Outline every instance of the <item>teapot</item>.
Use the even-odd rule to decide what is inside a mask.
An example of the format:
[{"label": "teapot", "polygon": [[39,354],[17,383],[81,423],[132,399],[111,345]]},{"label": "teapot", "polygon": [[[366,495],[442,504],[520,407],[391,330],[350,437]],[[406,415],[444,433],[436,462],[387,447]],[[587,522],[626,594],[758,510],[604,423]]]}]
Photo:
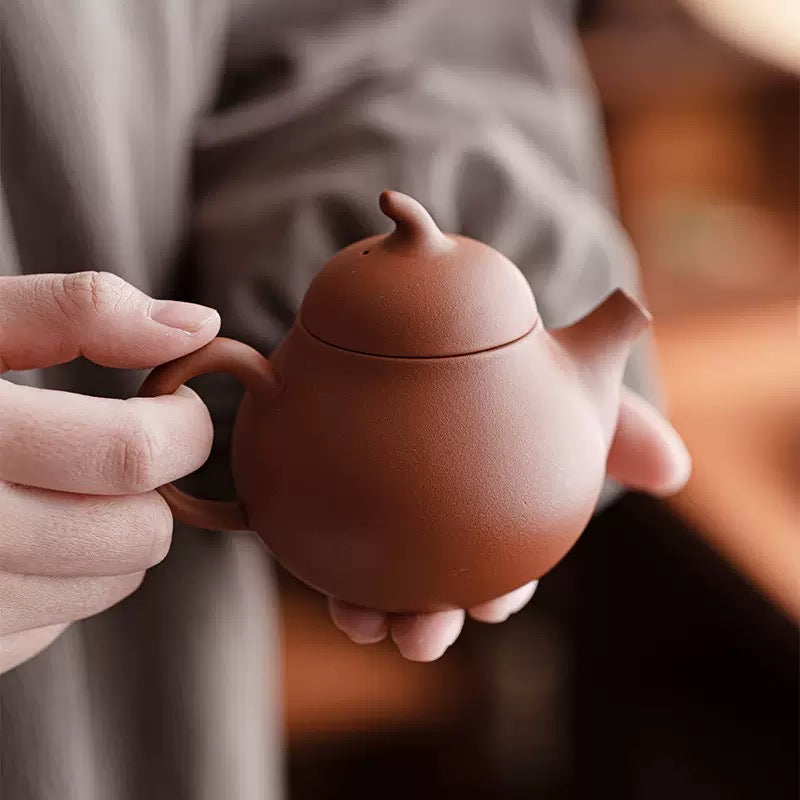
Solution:
[{"label": "teapot", "polygon": [[243,343],[220,337],[197,351],[154,369],[139,393],[148,396],[172,392],[189,379],[205,372],[229,372],[245,389],[233,430],[231,464],[238,500],[225,503],[189,496],[172,485],[159,488],[177,519],[199,528],[257,531],[277,561],[307,585],[352,604],[390,612],[422,612],[471,607],[515,589],[550,570],[574,544],[591,518],[600,494],[619,413],[623,372],[632,344],[649,325],[649,314],[625,292],[617,290],[585,317],[567,328],[545,330],[527,280],[511,261],[487,245],[464,236],[444,234],[417,200],[388,190],[380,195],[380,209],[395,223],[394,231],[355,242],[337,253],[312,280],[291,329],[269,359]]}]

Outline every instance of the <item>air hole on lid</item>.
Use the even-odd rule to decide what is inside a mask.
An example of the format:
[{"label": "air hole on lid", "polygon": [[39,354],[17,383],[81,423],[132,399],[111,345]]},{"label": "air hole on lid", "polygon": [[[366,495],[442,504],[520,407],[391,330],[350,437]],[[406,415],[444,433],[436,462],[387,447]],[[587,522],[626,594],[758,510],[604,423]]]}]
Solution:
[{"label": "air hole on lid", "polygon": [[361,254],[364,255],[366,255],[370,253],[370,250],[368,249],[364,250],[363,250]]}]

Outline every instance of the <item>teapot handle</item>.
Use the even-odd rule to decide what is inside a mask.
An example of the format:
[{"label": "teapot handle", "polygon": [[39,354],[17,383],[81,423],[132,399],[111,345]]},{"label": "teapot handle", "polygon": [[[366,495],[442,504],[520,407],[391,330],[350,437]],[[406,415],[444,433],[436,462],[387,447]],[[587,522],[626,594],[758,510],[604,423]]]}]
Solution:
[{"label": "teapot handle", "polygon": [[[205,373],[229,373],[235,376],[249,393],[262,397],[273,392],[277,383],[275,373],[268,359],[246,344],[222,337],[217,337],[200,349],[154,368],[140,388],[138,397],[151,397],[172,393],[188,380]],[[170,483],[157,489],[168,504],[175,518],[182,522],[195,527],[216,530],[251,530],[244,508],[239,501],[217,501],[195,497],[184,492]]]}]

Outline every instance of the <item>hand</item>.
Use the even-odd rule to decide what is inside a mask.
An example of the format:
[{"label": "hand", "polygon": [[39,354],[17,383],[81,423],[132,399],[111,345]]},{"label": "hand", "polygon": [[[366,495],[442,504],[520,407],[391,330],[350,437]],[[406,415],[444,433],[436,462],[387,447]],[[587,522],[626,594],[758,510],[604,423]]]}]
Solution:
[{"label": "hand", "polygon": [[[678,434],[649,404],[629,389],[623,387],[617,430],[610,449],[607,465],[608,475],[627,487],[665,497],[679,490],[687,482],[691,468],[691,460]],[[361,644],[378,643],[390,634],[402,655],[409,660],[426,662],[438,659],[459,636],[465,620],[465,611],[457,610],[425,614],[390,615],[350,605],[334,599],[328,599],[329,611],[334,624],[355,642]],[[474,620],[490,623],[502,622],[522,608],[532,598],[538,582],[534,581],[509,594],[466,611]]]},{"label": "hand", "polygon": [[[172,514],[154,488],[192,472],[206,460],[212,443],[212,427],[206,406],[186,387],[171,395],[150,399],[111,400],[20,386],[0,379],[0,673],[22,663],[52,642],[72,622],[101,612],[136,590],[147,569],[160,561],[170,549]],[[216,336],[220,320],[212,309],[185,303],[154,301],[112,274],[97,273],[0,278],[0,371],[29,369],[63,363],[81,355],[106,367],[147,368],[195,350]]]},{"label": "hand", "polygon": [[429,662],[440,658],[459,636],[467,614],[477,621],[489,623],[498,623],[506,620],[510,615],[519,611],[532,598],[539,581],[533,581],[508,594],[465,611],[460,609],[433,613],[417,614],[388,614],[351,605],[332,598],[328,599],[328,607],[333,623],[357,644],[371,644],[383,641],[389,634],[403,656],[412,661]]}]

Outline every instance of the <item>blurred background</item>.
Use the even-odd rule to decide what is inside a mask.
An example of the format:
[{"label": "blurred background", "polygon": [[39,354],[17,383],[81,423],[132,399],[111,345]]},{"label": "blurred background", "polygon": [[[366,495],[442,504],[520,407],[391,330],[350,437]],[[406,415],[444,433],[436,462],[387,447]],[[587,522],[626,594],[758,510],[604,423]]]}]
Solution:
[{"label": "blurred background", "polygon": [[631,494],[596,519],[571,554],[542,584],[531,607],[501,627],[468,626],[463,637],[439,663],[421,666],[403,662],[390,645],[354,648],[330,624],[321,598],[281,575],[288,774],[291,800],[370,797],[561,798],[780,800],[798,797],[798,635],[800,604],[800,354],[797,335],[800,95],[795,70],[800,53],[800,5],[793,0],[686,0],[594,0],[580,5],[585,49],[603,104],[622,220],[638,250],[645,290],[656,319],[655,337],[669,412],[694,456],[695,472],[687,489],[667,505]]}]

